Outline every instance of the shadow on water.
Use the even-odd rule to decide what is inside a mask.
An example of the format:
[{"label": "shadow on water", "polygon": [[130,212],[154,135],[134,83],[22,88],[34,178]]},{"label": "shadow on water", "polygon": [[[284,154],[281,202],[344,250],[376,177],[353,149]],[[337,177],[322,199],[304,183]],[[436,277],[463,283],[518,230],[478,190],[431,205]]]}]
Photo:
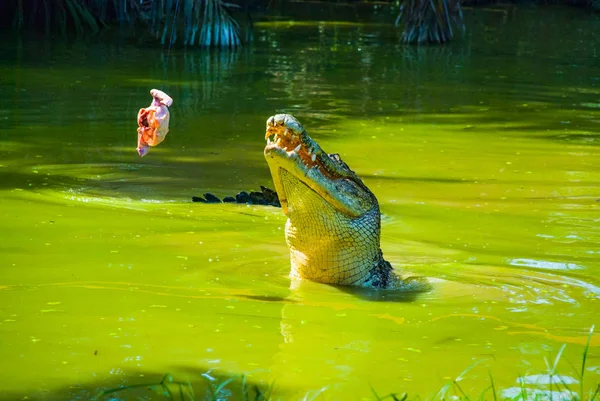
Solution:
[{"label": "shadow on water", "polygon": [[295,303],[296,301],[287,297],[276,296],[270,295],[253,295],[239,294],[240,298],[244,298],[256,301],[266,302],[281,303]]},{"label": "shadow on water", "polygon": [[[206,161],[198,162],[172,161],[168,163],[153,164],[101,163],[46,165],[35,165],[29,168],[23,168],[19,171],[0,171],[0,189],[7,190],[51,191],[87,195],[95,195],[111,197],[125,197],[135,199],[148,196],[159,199],[186,200],[191,202],[192,196],[199,196],[206,192],[214,193],[218,196],[234,195],[241,190],[250,191],[259,190],[261,182],[271,186],[266,168],[248,163],[224,169],[221,161]],[[244,181],[237,179],[237,170],[253,178]]]},{"label": "shadow on water", "polygon": [[364,301],[381,302],[381,303],[385,302],[410,303],[416,302],[422,296],[426,294],[426,291],[416,291],[394,290],[378,290],[366,288],[360,288],[344,286],[330,286],[339,290],[344,293],[354,296]]}]

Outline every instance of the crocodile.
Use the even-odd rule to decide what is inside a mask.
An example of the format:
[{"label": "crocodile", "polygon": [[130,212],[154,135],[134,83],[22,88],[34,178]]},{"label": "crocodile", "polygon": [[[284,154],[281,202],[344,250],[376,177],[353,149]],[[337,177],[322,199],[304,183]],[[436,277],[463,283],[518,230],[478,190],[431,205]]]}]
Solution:
[{"label": "crocodile", "polygon": [[278,114],[267,119],[265,138],[267,142],[264,152],[283,212],[288,218],[285,227],[285,237],[290,253],[292,279],[306,279],[326,284],[354,286],[378,289],[399,289],[420,291],[429,289],[428,281],[420,277],[401,278],[383,256],[380,246],[381,216],[377,198],[362,181],[337,154],[327,154],[309,135],[297,119],[289,114]]}]

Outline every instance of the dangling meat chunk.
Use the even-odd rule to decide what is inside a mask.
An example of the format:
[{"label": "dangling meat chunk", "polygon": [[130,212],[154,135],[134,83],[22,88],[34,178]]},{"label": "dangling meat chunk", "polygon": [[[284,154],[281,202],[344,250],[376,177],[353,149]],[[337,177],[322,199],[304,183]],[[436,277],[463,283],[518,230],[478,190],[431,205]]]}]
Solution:
[{"label": "dangling meat chunk", "polygon": [[172,98],[160,90],[153,89],[149,92],[153,97],[153,101],[149,107],[140,109],[137,119],[138,121],[138,142],[137,151],[140,156],[145,156],[151,146],[156,146],[163,141],[169,130],[169,124],[170,116],[168,108],[173,102]]}]

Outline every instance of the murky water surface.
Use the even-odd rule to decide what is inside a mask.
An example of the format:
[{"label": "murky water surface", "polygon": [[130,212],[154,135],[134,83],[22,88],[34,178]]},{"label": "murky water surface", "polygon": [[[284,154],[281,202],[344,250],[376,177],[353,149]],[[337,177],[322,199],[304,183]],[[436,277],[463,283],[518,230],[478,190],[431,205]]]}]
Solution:
[{"label": "murky water surface", "polygon": [[[0,71],[0,399],[48,399],[87,398],[102,388],[159,382],[164,373],[200,388],[214,377],[247,374],[249,385],[275,383],[275,394],[293,400],[325,387],[324,399],[372,399],[371,387],[381,395],[395,392],[428,398],[474,363],[460,387],[476,397],[489,386],[489,370],[499,391],[517,388],[517,377],[540,378],[565,343],[558,372],[576,380],[589,328],[600,323],[600,109],[599,18],[577,9],[521,9],[467,13],[467,36],[449,46],[409,48],[398,45],[394,28],[383,24],[259,24],[254,46],[236,53],[173,50],[163,88],[173,97],[171,132],[164,143],[141,160],[136,153],[136,112],[150,103],[149,89],[163,86],[164,53],[151,47],[96,38],[76,41],[14,40],[2,44]],[[383,213],[382,248],[387,259],[402,272],[430,277],[434,290],[417,296],[380,295],[306,282],[291,288],[281,209],[271,207],[191,204],[191,197],[209,191],[222,196],[273,185],[263,156],[265,119],[278,112],[294,113],[326,151],[339,153],[377,195]],[[600,335],[591,339],[585,388],[595,387],[600,377]],[[114,394],[126,400],[140,395],[132,390]]]}]

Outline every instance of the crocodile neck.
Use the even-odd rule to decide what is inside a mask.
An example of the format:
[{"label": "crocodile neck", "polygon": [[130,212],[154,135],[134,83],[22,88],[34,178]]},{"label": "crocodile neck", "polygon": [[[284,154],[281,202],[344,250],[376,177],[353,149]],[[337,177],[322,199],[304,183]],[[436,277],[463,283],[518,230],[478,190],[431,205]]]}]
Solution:
[{"label": "crocodile neck", "polygon": [[385,261],[379,248],[380,232],[380,214],[377,202],[365,213],[357,217],[345,215],[341,213],[314,191],[287,171],[281,170],[279,174],[288,204],[288,220],[285,227],[286,241],[290,250],[291,277],[305,279],[331,284],[377,287],[382,288],[388,284],[392,266]]}]

